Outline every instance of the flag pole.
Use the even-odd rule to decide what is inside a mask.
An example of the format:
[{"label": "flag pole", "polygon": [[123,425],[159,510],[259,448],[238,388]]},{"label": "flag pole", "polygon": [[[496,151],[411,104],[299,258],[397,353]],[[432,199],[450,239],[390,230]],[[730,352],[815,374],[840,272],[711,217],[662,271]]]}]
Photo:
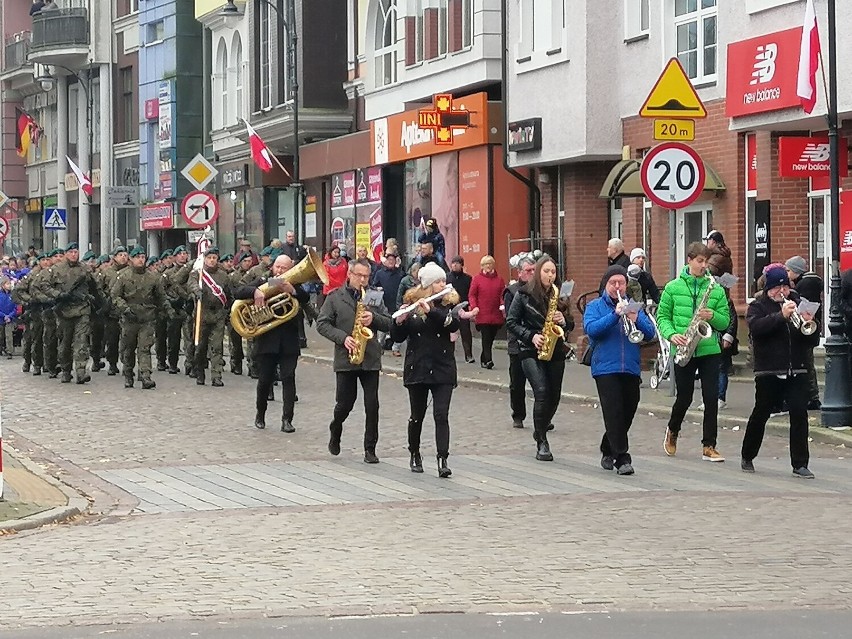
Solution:
[{"label": "flag pole", "polygon": [[201,333],[202,308],[203,286],[203,278],[204,260],[201,249],[202,243],[206,244],[207,233],[209,226],[204,229],[198,243],[199,251],[199,257],[201,257],[201,264],[199,270],[198,281],[199,297],[196,303],[194,333],[194,344],[196,348],[199,346]]}]

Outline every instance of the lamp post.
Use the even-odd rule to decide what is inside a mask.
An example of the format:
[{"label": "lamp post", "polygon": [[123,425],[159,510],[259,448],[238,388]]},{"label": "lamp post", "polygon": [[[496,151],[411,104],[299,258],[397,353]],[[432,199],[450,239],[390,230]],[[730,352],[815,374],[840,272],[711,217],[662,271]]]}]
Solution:
[{"label": "lamp post", "polygon": [[[275,12],[286,33],[288,45],[287,66],[290,94],[292,101],[293,143],[293,172],[291,178],[291,187],[295,190],[294,197],[294,230],[297,238],[303,239],[302,206],[303,193],[300,178],[300,163],[299,158],[300,146],[299,123],[299,90],[298,67],[298,40],[296,22],[295,0],[287,0],[287,14],[286,19],[281,10],[273,0],[259,0]],[[236,5],[234,0],[227,0],[226,4],[220,11],[218,15],[226,20],[243,17],[243,12]]]},{"label": "lamp post", "polygon": [[850,344],[844,332],[844,319],[840,305],[841,292],[839,256],[840,238],[840,202],[838,108],[837,83],[836,18],[836,0],[828,0],[827,6],[828,16],[828,88],[827,121],[830,152],[830,196],[832,268],[830,284],[829,335],[825,342],[826,360],[826,383],[821,415],[822,426],[835,428],[852,426],[852,376],[850,372]]}]

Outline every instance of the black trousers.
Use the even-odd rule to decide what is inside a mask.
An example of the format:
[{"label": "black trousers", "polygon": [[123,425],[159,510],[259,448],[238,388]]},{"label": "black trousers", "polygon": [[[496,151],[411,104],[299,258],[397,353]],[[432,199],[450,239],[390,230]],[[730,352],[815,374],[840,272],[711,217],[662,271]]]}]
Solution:
[{"label": "black trousers", "polygon": [[781,379],[773,375],[755,377],[755,405],[747,424],[742,446],[742,459],[752,460],[757,456],[762,443],[766,423],[778,397],[785,397],[789,411],[790,433],[790,455],[792,468],[807,467],[809,460],[808,437],[808,421],[807,408],[809,388],[808,374],[800,374]]},{"label": "black trousers", "polygon": [[676,397],[667,427],[674,433],[679,433],[684,418],[693,400],[696,370],[701,383],[702,397],[704,404],[702,445],[715,447],[717,442],[718,394],[718,389],[721,354],[715,354],[698,357],[694,357],[683,367],[675,365],[674,369]]},{"label": "black trousers", "polygon": [[296,388],[295,374],[299,356],[295,354],[283,354],[273,353],[258,355],[257,361],[259,375],[257,383],[256,406],[258,413],[265,414],[268,403],[268,396],[276,379],[277,370],[280,366],[280,373],[283,389],[283,403],[282,418],[292,422],[294,415]]},{"label": "black trousers", "polygon": [[510,405],[513,421],[525,421],[527,412],[526,409],[526,377],[523,370],[521,357],[517,354],[509,354],[509,375],[510,397]]},{"label": "black trousers", "polygon": [[641,378],[631,374],[620,373],[599,376],[595,378],[605,427],[605,431],[600,448],[602,455],[612,457],[616,467],[633,462],[629,452],[628,432],[636,412],[640,396],[640,390]]},{"label": "black trousers", "polygon": [[109,364],[114,367],[117,366],[119,359],[119,350],[121,333],[120,320],[108,315],[105,319],[104,334],[104,342],[105,356]]},{"label": "black trousers", "polygon": [[558,407],[561,397],[562,380],[564,374],[565,360],[561,358],[548,361],[541,361],[534,357],[527,357],[522,360],[522,369],[533,390],[534,398],[533,418],[534,422],[534,437],[537,442],[546,439],[547,427],[552,421]]},{"label": "black trousers", "polygon": [[477,329],[479,332],[481,337],[482,353],[480,359],[481,363],[487,363],[493,361],[492,348],[497,332],[500,327],[496,325],[477,325]]},{"label": "black trousers", "polygon": [[92,314],[90,319],[91,333],[91,357],[94,362],[100,362],[103,356],[103,352],[105,325],[105,321],[103,316],[98,314]]},{"label": "black trousers", "polygon": [[165,367],[167,360],[167,346],[168,324],[168,318],[158,317],[155,323],[155,339],[156,353],[158,366]]},{"label": "black trousers", "polygon": [[410,406],[410,415],[408,423],[408,445],[410,453],[419,452],[421,440],[422,427],[428,405],[429,392],[432,394],[433,412],[437,457],[447,459],[449,452],[450,429],[449,422],[449,409],[454,387],[450,384],[415,384],[408,387]]},{"label": "black trousers", "polygon": [[360,381],[364,397],[364,403],[366,419],[365,423],[364,446],[365,451],[374,451],[378,441],[379,402],[378,392],[379,380],[379,371],[356,370],[336,372],[336,402],[330,429],[332,435],[339,439],[342,433],[343,424],[353,409],[357,396],[357,386]]},{"label": "black trousers", "polygon": [[459,319],[459,328],[460,336],[465,358],[467,360],[473,359],[472,333],[471,329],[470,320]]},{"label": "black trousers", "polygon": [[168,354],[167,358],[169,367],[173,369],[177,369],[179,359],[183,324],[185,320],[185,313],[178,312],[175,317],[168,319],[167,336],[167,350]]},{"label": "black trousers", "polygon": [[815,368],[814,353],[813,348],[811,348],[806,350],[805,363],[807,369],[808,387],[808,402],[815,402],[820,401],[820,394],[817,373]]}]

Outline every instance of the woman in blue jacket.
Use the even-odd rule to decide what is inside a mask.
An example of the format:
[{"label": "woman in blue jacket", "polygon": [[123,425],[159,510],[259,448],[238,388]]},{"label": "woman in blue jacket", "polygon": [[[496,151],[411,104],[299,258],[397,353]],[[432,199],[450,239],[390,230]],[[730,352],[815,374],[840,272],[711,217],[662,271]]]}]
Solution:
[{"label": "woman in blue jacket", "polygon": [[627,270],[615,264],[607,270],[602,281],[601,297],[588,304],[584,314],[584,330],[590,341],[589,347],[593,349],[591,361],[591,371],[598,390],[605,428],[600,448],[602,454],[601,465],[605,470],[615,469],[619,475],[630,475],[634,473],[629,452],[628,433],[639,402],[641,377],[640,346],[630,342],[625,330],[625,319],[630,319],[643,334],[646,341],[656,336],[653,324],[643,310],[626,313],[626,302],[619,302],[619,295],[626,300]]}]

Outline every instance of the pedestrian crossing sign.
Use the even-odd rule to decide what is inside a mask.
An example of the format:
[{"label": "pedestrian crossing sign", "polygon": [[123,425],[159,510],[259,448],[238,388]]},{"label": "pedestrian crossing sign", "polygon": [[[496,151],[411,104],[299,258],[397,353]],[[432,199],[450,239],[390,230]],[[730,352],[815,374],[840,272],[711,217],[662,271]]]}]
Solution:
[{"label": "pedestrian crossing sign", "polygon": [[58,208],[46,208],[44,211],[44,223],[43,228],[46,230],[67,230],[67,210]]}]

